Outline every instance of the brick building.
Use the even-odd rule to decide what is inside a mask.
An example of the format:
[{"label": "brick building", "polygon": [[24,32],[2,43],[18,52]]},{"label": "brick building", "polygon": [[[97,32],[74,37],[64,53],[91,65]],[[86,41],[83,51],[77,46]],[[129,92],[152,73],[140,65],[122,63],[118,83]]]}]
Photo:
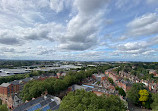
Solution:
[{"label": "brick building", "polygon": [[23,88],[25,84],[29,82],[29,81],[34,79],[35,80],[45,80],[47,77],[34,76],[34,77],[22,79],[23,80],[15,80],[9,83],[2,83],[0,86],[0,99],[1,99],[3,104],[7,104],[10,109],[13,109],[11,108],[15,107],[21,103],[21,102],[18,96],[20,91],[22,91]]},{"label": "brick building", "polygon": [[0,93],[1,97],[3,95],[9,96],[13,93],[18,93],[19,91],[19,84],[15,84],[14,82],[12,83],[4,83],[0,85]]},{"label": "brick building", "polygon": [[117,86],[121,87],[126,93],[128,90],[130,90],[130,89],[132,86],[133,85],[125,81],[118,81],[116,82]]}]

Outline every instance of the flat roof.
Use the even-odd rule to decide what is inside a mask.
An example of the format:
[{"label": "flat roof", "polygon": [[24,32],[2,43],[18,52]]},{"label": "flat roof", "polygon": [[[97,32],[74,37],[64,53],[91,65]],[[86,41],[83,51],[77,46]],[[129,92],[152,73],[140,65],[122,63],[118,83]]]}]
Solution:
[{"label": "flat roof", "polygon": [[9,83],[2,83],[0,86],[3,87],[7,87],[11,84]]},{"label": "flat roof", "polygon": [[25,70],[26,69],[2,69],[2,72],[9,73],[25,73],[30,72]]}]

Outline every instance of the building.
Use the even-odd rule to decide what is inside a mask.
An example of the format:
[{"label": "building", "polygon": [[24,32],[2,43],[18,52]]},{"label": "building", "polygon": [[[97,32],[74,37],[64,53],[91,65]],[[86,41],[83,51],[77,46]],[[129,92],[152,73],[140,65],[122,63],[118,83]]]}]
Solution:
[{"label": "building", "polygon": [[15,111],[34,111],[38,109],[40,109],[42,111],[46,111],[50,109],[53,110],[57,110],[59,107],[61,102],[60,98],[49,95],[44,95],[42,96],[37,98],[25,103],[20,105],[12,110]]},{"label": "building", "polygon": [[7,104],[10,109],[11,109],[15,107],[20,104],[21,104],[21,101],[18,95],[19,95],[19,92],[22,91],[23,88],[25,84],[32,80],[44,80],[49,77],[55,77],[53,76],[46,76],[43,75],[39,76],[35,76],[19,80],[15,80],[11,82],[7,83],[2,83],[0,86],[0,98],[2,101],[2,103]]},{"label": "building", "polygon": [[116,81],[117,86],[120,87],[126,92],[129,90],[130,90],[130,89],[132,86],[132,84],[126,81],[122,80],[118,81]]},{"label": "building", "polygon": [[107,77],[103,74],[93,74],[92,77],[94,79],[97,81],[102,81],[106,79]]},{"label": "building", "polygon": [[157,71],[152,69],[150,69],[149,72],[149,74],[157,74]]},{"label": "building", "polygon": [[0,85],[0,99],[1,99],[3,104],[7,104],[10,109],[11,109],[18,104],[22,103],[21,102],[17,94],[19,91],[19,85],[18,84],[14,85],[13,85],[15,82],[13,84],[9,83],[4,83]]},{"label": "building", "polygon": [[9,75],[20,74],[30,73],[29,72],[31,71],[27,71],[24,69],[18,68],[20,69],[3,69],[0,71]]},{"label": "building", "polygon": [[15,87],[13,84],[9,83],[4,83],[0,85],[0,96],[4,95],[9,96],[13,93],[17,93],[19,90],[19,85],[15,85]]},{"label": "building", "polygon": [[87,85],[81,85],[83,86],[75,84],[71,86],[68,88],[68,91],[74,91],[83,89],[88,92],[91,91],[92,91],[93,86],[91,87]]},{"label": "building", "polygon": [[109,77],[113,79],[113,80],[115,83],[117,79],[118,80],[122,78],[118,76],[120,75],[116,75],[116,74],[111,72],[111,73],[108,74]]}]

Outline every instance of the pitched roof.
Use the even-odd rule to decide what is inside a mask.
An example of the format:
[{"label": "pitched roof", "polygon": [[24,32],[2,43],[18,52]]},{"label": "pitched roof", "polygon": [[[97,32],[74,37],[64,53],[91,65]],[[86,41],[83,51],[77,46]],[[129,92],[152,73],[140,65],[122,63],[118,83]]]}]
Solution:
[{"label": "pitched roof", "polygon": [[59,105],[56,101],[54,97],[55,96],[48,95],[46,96],[42,96],[30,101],[19,106],[14,109],[13,111],[31,111],[29,110],[33,111],[39,109],[45,110],[52,109],[57,107],[58,109],[57,105]]}]

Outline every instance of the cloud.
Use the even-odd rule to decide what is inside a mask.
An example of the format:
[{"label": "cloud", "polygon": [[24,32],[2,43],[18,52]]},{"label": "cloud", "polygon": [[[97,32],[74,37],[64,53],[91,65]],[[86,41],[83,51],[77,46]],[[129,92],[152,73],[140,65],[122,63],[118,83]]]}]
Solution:
[{"label": "cloud", "polygon": [[155,34],[157,34],[158,32],[157,25],[158,27],[158,15],[155,13],[149,13],[151,14],[146,14],[140,17],[134,19],[134,20],[127,24],[128,31],[127,35],[134,36],[142,36],[146,35],[144,36]]},{"label": "cloud", "polygon": [[57,13],[58,13],[71,6],[72,2],[72,0],[50,0],[50,3],[49,4],[51,9],[55,11]]},{"label": "cloud", "polygon": [[[70,6],[71,5],[67,4],[73,2],[70,0],[66,1],[62,0],[51,0],[50,2],[46,1],[40,0],[37,6],[31,1],[15,1],[17,0],[13,1],[17,4],[17,7],[13,6],[13,2],[11,2],[7,4],[7,2],[3,2],[0,4],[4,7],[1,9],[7,13],[7,14],[2,20],[4,24],[2,24],[3,28],[7,22],[12,20],[9,20],[4,18],[8,16],[8,13],[10,17],[13,13],[18,13],[13,18],[15,19],[14,24],[10,24],[6,27],[8,28],[6,32],[11,32],[15,37],[11,38],[10,36],[8,40],[4,41],[6,38],[0,43],[10,44],[11,45],[20,43],[19,40],[27,41],[28,40],[32,42],[38,40],[48,40],[51,42],[56,42],[59,44],[59,48],[65,49],[68,50],[86,50],[93,47],[94,46],[98,43],[98,36],[103,24],[109,24],[105,22],[108,21],[103,17],[106,11],[106,6],[109,0],[86,0],[88,1],[80,0],[75,0],[73,4],[73,8],[76,9],[76,15],[72,16],[72,17],[65,26],[62,24],[53,22],[41,23],[41,21],[45,21],[45,18],[39,10],[41,10],[41,8],[46,8],[49,4],[51,9],[58,13],[62,11],[64,9]],[[10,25],[14,25],[14,29],[10,29]],[[9,7],[13,7],[13,10],[10,10]],[[29,5],[26,7],[25,3]],[[40,17],[40,20],[36,19]],[[37,22],[35,25],[35,21]],[[11,41],[13,42],[8,42]]]},{"label": "cloud", "polygon": [[157,4],[158,2],[157,0],[146,0],[148,4]]},{"label": "cloud", "polygon": [[51,49],[46,49],[41,51],[40,51],[36,54],[39,55],[44,55],[51,54],[55,52],[55,50]]},{"label": "cloud", "polygon": [[99,11],[97,10],[99,10],[103,7],[105,7],[105,4],[106,6],[109,0],[98,0],[100,1],[96,0],[85,0],[87,1],[83,0],[75,0],[74,4],[75,8],[76,6],[79,11],[79,13],[84,14],[89,14],[87,15],[93,14],[97,12]]},{"label": "cloud", "polygon": [[8,37],[2,38],[4,37],[0,38],[0,42],[1,44],[10,45],[19,45],[20,44],[19,40],[15,38]]},{"label": "cloud", "polygon": [[[116,8],[121,10],[124,11],[128,11],[128,10],[138,6],[140,4],[141,0],[131,0],[133,1],[129,0],[115,0],[115,4]],[[127,6],[128,6],[128,7],[127,8]]]},{"label": "cloud", "polygon": [[129,1],[127,0],[117,0],[117,3],[116,1],[115,5],[117,8],[121,8],[125,6]]},{"label": "cloud", "polygon": [[[148,4],[144,4],[142,0],[131,1],[129,0],[113,0],[115,1],[107,0],[0,0],[0,47],[1,57],[5,56],[9,58],[26,58],[32,59],[33,57],[36,59],[45,59],[45,55],[50,59],[55,59],[88,60],[100,60],[117,58],[117,60],[122,57],[129,57],[129,59],[137,55],[144,56],[152,56],[157,54],[158,50],[157,51],[158,38],[157,36],[158,32],[157,28],[158,24],[158,15],[155,10],[155,6],[150,4],[156,4],[156,0],[145,0]],[[138,6],[141,2],[142,1],[142,7]],[[138,16],[142,13],[146,13],[142,16]],[[147,5],[149,8],[144,9]],[[149,11],[154,13],[147,13]],[[136,18],[132,20],[137,14]],[[43,46],[38,48],[39,45]],[[146,10],[150,8],[150,10]]]},{"label": "cloud", "polygon": [[37,55],[46,55],[51,54],[57,52],[53,49],[55,48],[48,47],[50,48],[43,46],[38,46],[37,49],[38,47]]},{"label": "cloud", "polygon": [[59,38],[60,34],[64,33],[65,29],[65,27],[63,25],[54,23],[55,22],[50,22],[52,23],[42,24],[38,24],[36,25],[32,28],[23,29],[24,38],[30,40],[40,40],[45,39],[50,41],[52,42],[57,41],[59,40],[58,36]]},{"label": "cloud", "polygon": [[117,49],[112,53],[115,54],[120,54],[118,53],[123,54],[128,54],[143,55],[141,54],[146,55],[150,55],[152,53],[157,53],[157,49],[152,47],[155,46],[158,44],[158,37],[154,37],[145,41],[141,41],[143,40],[135,42],[130,42],[119,44],[116,46],[118,47],[114,46],[112,47],[115,49]]},{"label": "cloud", "polygon": [[15,49],[14,48],[10,48],[2,47],[1,49],[0,47],[0,51],[3,52],[15,52]]},{"label": "cloud", "polygon": [[57,11],[57,13],[62,11],[64,8],[64,0],[50,0],[50,5],[51,9],[53,9],[56,13]]},{"label": "cloud", "polygon": [[[72,19],[68,22],[67,27],[66,33],[61,37],[61,44],[59,47],[64,49],[71,50],[85,50],[90,48],[97,44],[97,38],[98,34],[102,27],[101,25],[104,23],[104,19],[103,17],[105,13],[106,11],[105,7],[108,2],[108,0],[99,0],[101,1],[95,0],[78,0],[74,1],[74,7],[76,7],[78,12],[76,16],[72,17]],[[105,12],[103,12],[104,10]]]}]

